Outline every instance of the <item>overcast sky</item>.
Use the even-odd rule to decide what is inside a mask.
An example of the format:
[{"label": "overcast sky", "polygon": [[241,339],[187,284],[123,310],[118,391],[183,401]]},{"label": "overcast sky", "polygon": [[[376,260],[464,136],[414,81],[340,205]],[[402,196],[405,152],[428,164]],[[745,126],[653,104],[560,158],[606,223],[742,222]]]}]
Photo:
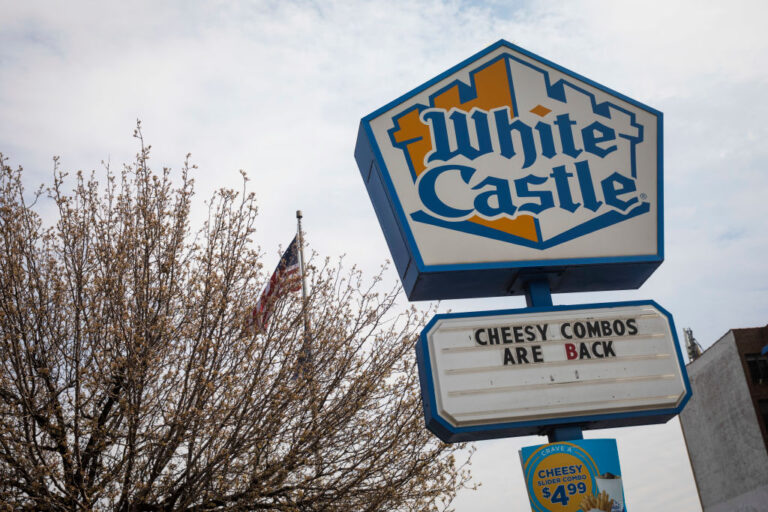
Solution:
[{"label": "overcast sky", "polygon": [[[653,298],[673,314],[678,328],[689,327],[705,348],[731,328],[768,324],[768,202],[764,198],[768,190],[768,103],[763,99],[768,83],[768,41],[764,26],[768,14],[765,2],[615,2],[419,2],[414,0],[291,2],[24,2],[0,0],[0,149],[14,166],[23,164],[29,188],[50,179],[53,155],[60,155],[64,169],[99,169],[102,160],[118,165],[131,160],[138,148],[131,136],[137,117],[143,121],[145,139],[153,145],[154,165],[179,168],[188,151],[199,168],[195,177],[201,202],[217,187],[238,185],[240,168],[247,172],[258,195],[261,213],[258,241],[276,263],[278,245],[286,245],[294,234],[296,209],[303,209],[310,246],[323,255],[347,254],[347,260],[372,271],[389,255],[352,155],[360,118],[502,38],[664,112],[666,261],[639,291],[554,296],[556,305]],[[665,425],[586,433],[588,437],[617,437],[629,507],[633,511],[700,510],[678,420]],[[545,441],[542,437],[479,442],[472,471],[483,484],[478,492],[459,495],[457,511],[528,509],[517,449]],[[523,307],[522,298],[446,302],[442,307],[463,310]]]}]

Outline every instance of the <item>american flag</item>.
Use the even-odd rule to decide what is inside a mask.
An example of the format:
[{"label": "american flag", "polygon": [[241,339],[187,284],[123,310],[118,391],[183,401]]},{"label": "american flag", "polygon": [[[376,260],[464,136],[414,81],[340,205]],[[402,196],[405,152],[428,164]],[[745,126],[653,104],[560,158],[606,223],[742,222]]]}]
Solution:
[{"label": "american flag", "polygon": [[252,312],[252,322],[258,332],[266,332],[273,303],[286,293],[300,290],[302,286],[299,274],[300,270],[298,256],[298,234],[292,241],[282,256],[268,283],[262,292],[256,305]]}]

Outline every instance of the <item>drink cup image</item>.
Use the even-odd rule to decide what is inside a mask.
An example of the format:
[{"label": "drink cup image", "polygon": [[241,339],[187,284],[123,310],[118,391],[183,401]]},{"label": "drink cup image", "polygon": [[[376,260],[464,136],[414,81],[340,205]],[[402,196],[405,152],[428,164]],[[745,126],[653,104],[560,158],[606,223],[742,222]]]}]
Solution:
[{"label": "drink cup image", "polygon": [[624,497],[623,493],[622,480],[620,475],[615,475],[610,473],[606,473],[601,475],[597,476],[595,480],[599,491],[604,491],[613,501],[613,506],[610,512],[624,512]]}]

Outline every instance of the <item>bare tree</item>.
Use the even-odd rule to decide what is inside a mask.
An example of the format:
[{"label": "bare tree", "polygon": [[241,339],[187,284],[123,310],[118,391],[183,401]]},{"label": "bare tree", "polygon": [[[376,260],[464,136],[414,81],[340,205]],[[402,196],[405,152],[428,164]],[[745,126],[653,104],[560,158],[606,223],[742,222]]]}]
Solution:
[{"label": "bare tree", "polygon": [[[193,186],[188,162],[175,179],[167,168],[158,174],[149,169],[149,148],[142,142],[136,161],[115,175],[106,169],[106,184],[78,172],[70,191],[65,190],[66,177],[56,160],[52,185],[33,194],[24,192],[21,169],[12,169],[0,158],[0,509],[87,510],[434,510],[447,508],[458,489],[469,483],[468,460],[454,461],[458,446],[441,445],[423,426],[412,346],[424,316],[413,310],[401,311],[395,304],[397,289],[378,293],[379,277],[366,282],[359,272],[326,262],[308,266],[310,331],[305,338],[298,294],[286,294],[271,305],[274,312],[267,332],[254,334],[247,321],[264,279],[259,251],[253,248],[255,200],[244,182],[242,191],[220,190],[208,203],[208,217],[200,231],[192,233],[189,223]],[[37,210],[50,197],[58,216],[47,228]]]}]

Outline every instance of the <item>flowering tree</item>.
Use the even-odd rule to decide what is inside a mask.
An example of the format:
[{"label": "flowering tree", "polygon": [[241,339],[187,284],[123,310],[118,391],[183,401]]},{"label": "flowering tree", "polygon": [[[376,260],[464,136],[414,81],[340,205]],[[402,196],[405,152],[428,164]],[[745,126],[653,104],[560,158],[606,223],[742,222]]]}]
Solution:
[{"label": "flowering tree", "polygon": [[[142,145],[135,162],[116,175],[107,169],[106,184],[78,173],[69,193],[57,161],[51,186],[35,195],[24,193],[21,169],[13,170],[0,158],[0,509],[217,510],[434,510],[447,508],[458,489],[469,483],[468,461],[455,462],[456,447],[439,443],[423,426],[412,346],[424,316],[413,310],[396,312],[396,290],[380,293],[376,277],[367,285],[359,272],[323,263],[308,266],[310,330],[305,333],[301,318],[302,300],[294,294],[284,295],[271,304],[273,312],[267,332],[255,333],[246,322],[265,277],[252,240],[256,210],[253,193],[244,191],[220,190],[208,204],[208,217],[201,230],[192,234],[188,220],[194,191],[186,162],[175,186],[169,169],[156,174],[149,167],[149,148]],[[54,225],[47,227],[35,209],[49,196],[58,214]]]}]

